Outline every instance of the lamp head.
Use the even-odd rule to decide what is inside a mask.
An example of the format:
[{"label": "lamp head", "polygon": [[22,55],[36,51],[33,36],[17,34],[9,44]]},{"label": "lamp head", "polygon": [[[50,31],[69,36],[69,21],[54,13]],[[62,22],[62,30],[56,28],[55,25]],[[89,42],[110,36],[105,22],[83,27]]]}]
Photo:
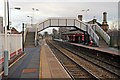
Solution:
[{"label": "lamp head", "polygon": [[22,8],[15,7],[14,9],[20,10]]}]

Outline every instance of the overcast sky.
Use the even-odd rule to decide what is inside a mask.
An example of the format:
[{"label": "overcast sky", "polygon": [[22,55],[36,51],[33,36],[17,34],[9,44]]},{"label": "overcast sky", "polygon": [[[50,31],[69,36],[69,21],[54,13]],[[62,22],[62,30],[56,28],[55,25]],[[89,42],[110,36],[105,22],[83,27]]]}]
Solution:
[{"label": "overcast sky", "polygon": [[[11,9],[10,15],[11,15],[10,17],[12,22],[12,26],[20,26],[22,22],[29,23],[30,23],[30,18],[26,17],[28,16],[32,16],[33,12],[32,13],[32,8],[40,9],[38,10],[40,11],[36,11],[35,14],[34,19],[34,23],[44,21],[46,18],[51,17],[76,17],[76,19],[78,15],[81,14],[83,15],[83,20],[87,21],[93,19],[93,15],[94,16],[98,19],[97,20],[101,22],[102,20],[102,14],[103,12],[107,12],[108,13],[107,18],[107,19],[110,24],[112,20],[113,21],[117,20],[118,16],[118,1],[120,0],[97,0],[99,2],[95,2],[96,0],[10,0],[10,8],[19,7],[21,8],[21,10],[17,10]],[[3,8],[3,0],[0,0],[0,16],[3,16],[4,13]],[[82,12],[82,10],[88,10],[86,9],[90,9],[90,11],[86,13],[87,12]],[[20,30],[20,27],[16,27],[19,28]]]}]

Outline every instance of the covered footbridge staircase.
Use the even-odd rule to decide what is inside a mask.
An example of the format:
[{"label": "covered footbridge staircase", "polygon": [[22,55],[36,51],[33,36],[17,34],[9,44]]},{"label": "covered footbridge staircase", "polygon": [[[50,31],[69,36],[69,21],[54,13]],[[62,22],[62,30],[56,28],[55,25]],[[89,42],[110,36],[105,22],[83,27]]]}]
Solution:
[{"label": "covered footbridge staircase", "polygon": [[35,31],[36,33],[36,28],[30,27],[26,27],[26,29],[24,33],[24,47],[27,48],[31,47],[35,47],[36,46],[35,42],[36,44],[36,35]]},{"label": "covered footbridge staircase", "polygon": [[36,43],[37,38],[37,34],[41,31],[47,28],[52,27],[73,27],[78,29],[79,30],[84,32],[84,33],[89,35],[93,39],[97,46],[101,46],[105,45],[105,44],[103,44],[101,45],[102,41],[101,43],[101,39],[107,44],[106,45],[110,45],[110,38],[108,34],[102,30],[102,28],[96,24],[90,24],[92,25],[87,24],[82,21],[78,20],[75,18],[50,18],[48,19],[43,22],[36,24],[36,29],[37,27],[35,34],[35,38],[36,36],[35,41]]}]

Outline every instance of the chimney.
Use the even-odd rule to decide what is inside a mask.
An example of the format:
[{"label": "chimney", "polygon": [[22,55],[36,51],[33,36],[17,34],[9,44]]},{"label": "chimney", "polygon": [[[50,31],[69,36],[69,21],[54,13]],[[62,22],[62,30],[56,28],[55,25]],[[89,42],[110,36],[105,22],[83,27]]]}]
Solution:
[{"label": "chimney", "polygon": [[83,16],[82,15],[78,15],[78,19],[82,21]]},{"label": "chimney", "polygon": [[103,23],[107,23],[107,13],[105,11],[103,14]]},{"label": "chimney", "polygon": [[102,28],[106,33],[108,29],[109,28],[107,22],[107,13],[105,12],[103,12],[103,17]]}]

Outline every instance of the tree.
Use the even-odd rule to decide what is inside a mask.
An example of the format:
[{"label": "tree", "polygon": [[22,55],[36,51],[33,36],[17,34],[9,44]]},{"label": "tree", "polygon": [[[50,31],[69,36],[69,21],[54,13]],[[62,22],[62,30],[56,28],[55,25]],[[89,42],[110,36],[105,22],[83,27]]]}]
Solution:
[{"label": "tree", "polygon": [[114,30],[118,30],[118,24],[119,26],[118,21],[113,21],[111,25],[111,29]]},{"label": "tree", "polygon": [[57,30],[53,28],[52,33],[53,33],[53,37],[54,39],[58,37],[58,35]]}]

